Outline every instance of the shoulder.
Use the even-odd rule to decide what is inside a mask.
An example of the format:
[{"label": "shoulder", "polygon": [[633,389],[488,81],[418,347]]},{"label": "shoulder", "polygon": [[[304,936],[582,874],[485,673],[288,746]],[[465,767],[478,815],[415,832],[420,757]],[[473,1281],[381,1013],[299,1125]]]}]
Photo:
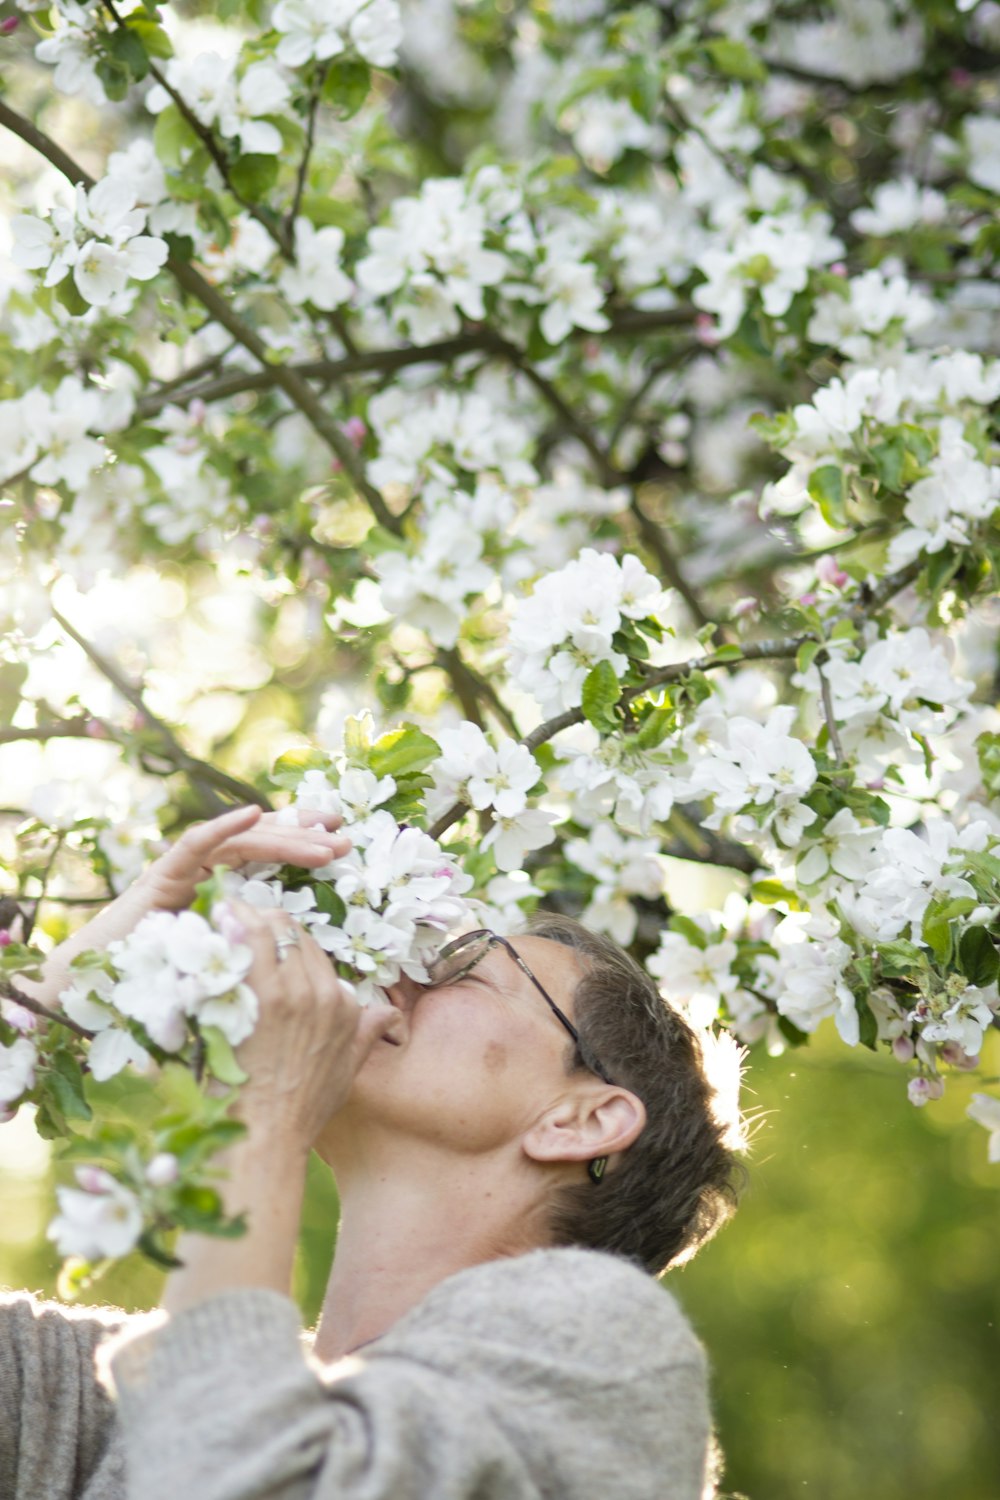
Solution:
[{"label": "shoulder", "polygon": [[703,1350],[674,1297],[644,1271],[622,1257],[592,1250],[562,1248],[541,1250],[472,1267],[443,1281],[385,1342],[412,1335],[422,1341],[430,1335],[472,1344],[529,1348],[537,1359],[584,1363],[595,1377],[612,1368],[618,1380],[629,1367],[633,1371],[684,1364],[704,1369]]}]

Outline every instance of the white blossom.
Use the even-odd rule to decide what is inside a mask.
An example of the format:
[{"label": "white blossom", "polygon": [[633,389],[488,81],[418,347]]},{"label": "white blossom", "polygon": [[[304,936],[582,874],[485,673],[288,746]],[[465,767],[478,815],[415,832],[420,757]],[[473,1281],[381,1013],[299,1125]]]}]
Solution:
[{"label": "white blossom", "polygon": [[681,934],[668,930],[662,934],[658,948],[646,961],[646,967],[660,982],[660,991],[669,1002],[681,1008],[693,1026],[700,1028],[708,1027],[718,1019],[721,1006],[738,987],[739,981],[732,969],[732,964],[737,955],[737,946],[729,937],[715,942],[706,942],[704,948],[697,947]]},{"label": "white blossom", "polygon": [[285,296],[296,305],[308,302],[323,310],[331,310],[349,298],[353,284],[340,268],[340,259],[344,241],[343,231],[334,225],[316,229],[308,219],[300,216],[296,219],[294,228],[295,262],[283,269],[278,279],[278,285]]},{"label": "white blossom", "polygon": [[23,1094],[34,1086],[37,1060],[37,1049],[28,1036],[19,1036],[9,1045],[0,1044],[0,1106],[6,1106],[18,1100]]},{"label": "white blossom", "polygon": [[64,1257],[78,1257],[88,1262],[123,1257],[136,1247],[143,1227],[143,1217],[139,1200],[133,1192],[106,1172],[93,1168],[80,1167],[76,1169],[77,1182],[92,1184],[89,1190],[60,1187],[56,1189],[59,1212],[47,1229],[47,1238],[54,1241],[59,1254]]},{"label": "white blossom", "polygon": [[988,1158],[992,1164],[1000,1163],[1000,1098],[980,1093],[974,1093],[966,1112],[969,1117],[989,1131]]}]

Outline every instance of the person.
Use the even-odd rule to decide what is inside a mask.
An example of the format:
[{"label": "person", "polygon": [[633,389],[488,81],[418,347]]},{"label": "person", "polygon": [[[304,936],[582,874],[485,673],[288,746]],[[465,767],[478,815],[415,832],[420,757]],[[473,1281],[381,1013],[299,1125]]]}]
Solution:
[{"label": "person", "polygon": [[[6,1500],[531,1500],[698,1500],[710,1486],[710,1422],[704,1351],[657,1273],[695,1249],[734,1208],[738,1174],[692,1032],[621,948],[566,918],[544,914],[511,939],[480,932],[447,949],[425,986],[403,980],[388,993],[392,1005],[360,1008],[321,950],[286,913],[236,905],[254,955],[249,980],[262,1002],[259,1024],[236,1054],[248,1076],[237,1105],[247,1133],[228,1153],[227,1208],[248,1214],[248,1234],[235,1240],[185,1235],[158,1312],[130,1317],[113,1310],[71,1309],[16,1293],[0,1298],[0,1492]],[[345,847],[333,823],[295,830],[243,808],[190,829],[135,884],[53,955],[36,995],[58,995],[72,953],[128,931],[147,909],[182,909],[213,864],[275,859],[316,868]],[[310,1341],[289,1294],[308,1155],[314,1148],[333,1169],[342,1209],[335,1254],[318,1328]]]}]

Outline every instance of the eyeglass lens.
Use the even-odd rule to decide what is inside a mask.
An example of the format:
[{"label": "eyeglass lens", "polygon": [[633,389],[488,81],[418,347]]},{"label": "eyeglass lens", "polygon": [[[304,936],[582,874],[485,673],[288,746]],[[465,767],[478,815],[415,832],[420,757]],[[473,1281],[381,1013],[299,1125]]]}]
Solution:
[{"label": "eyeglass lens", "polygon": [[460,938],[445,947],[434,961],[427,965],[429,988],[453,981],[466,973],[480,961],[493,945],[492,934],[478,934]]}]

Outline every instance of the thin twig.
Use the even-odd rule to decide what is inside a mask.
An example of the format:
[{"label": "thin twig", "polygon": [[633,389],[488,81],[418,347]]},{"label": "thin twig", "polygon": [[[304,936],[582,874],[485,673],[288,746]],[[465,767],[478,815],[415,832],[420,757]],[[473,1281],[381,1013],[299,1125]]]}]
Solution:
[{"label": "thin twig", "polygon": [[[242,208],[262,226],[284,255],[294,261],[294,245],[280,223],[276,223],[254,203],[239,192],[232,182],[229,162],[211,129],[201,121],[178,90],[170,84],[165,74],[152,58],[148,58],[150,75],[169,96],[190,128],[204,145],[221,176],[227,190]],[[113,0],[100,0],[120,31],[130,30],[117,11]]]},{"label": "thin twig", "polygon": [[310,98],[307,121],[306,138],[298,169],[292,204],[286,218],[286,233],[291,238],[294,233],[294,224],[298,215],[308,175],[308,171],[314,146],[316,120],[322,90],[327,71],[328,65],[323,64],[318,66]]},{"label": "thin twig", "polygon": [[0,978],[0,997],[12,1000],[17,1004],[48,1021],[64,1026],[88,1041],[94,1034],[66,1016],[53,1011],[42,1003],[27,995],[10,981]]},{"label": "thin twig", "polygon": [[[326,412],[315,392],[291,367],[271,364],[267,346],[253,328],[239,317],[221,294],[190,264],[171,256],[166,263],[167,268],[181,287],[186,291],[257,360],[261,367],[273,371],[273,384],[284,392],[340,461],[358,491],[368,503],[380,524],[398,534],[401,528],[401,522],[387,509],[380,493],[368,480],[354,446]],[[73,183],[91,187],[94,181],[66,152],[24,117],[0,100],[0,121],[53,164]]]},{"label": "thin twig", "polygon": [[836,723],[831,688],[820,659],[825,654],[821,652],[815,659],[813,664],[816,668],[820,683],[822,709],[831,748],[838,766],[844,764],[846,759]]},{"label": "thin twig", "polygon": [[249,784],[238,780],[192,756],[185,750],[167,724],[150,710],[139,687],[128,679],[123,672],[72,625],[53,605],[52,616],[60,626],[85,653],[98,670],[156,731],[162,740],[164,757],[185,773],[201,792],[211,811],[225,810],[227,804],[217,796],[214,788],[224,790],[240,801],[251,801],[267,809],[270,805],[268,799]]},{"label": "thin twig", "polygon": [[500,698],[492,684],[460,657],[457,648],[451,651],[441,650],[435,663],[451,677],[454,683],[454,674],[464,677],[470,687],[475,693],[484,698],[512,737],[520,740],[520,732],[510,711]]},{"label": "thin twig", "polygon": [[[695,670],[706,671],[722,668],[731,670],[750,660],[772,659],[776,660],[793,658],[804,643],[817,639],[811,631],[793,637],[767,639],[743,645],[739,657],[697,657],[655,669],[646,675],[640,683],[625,690],[620,701],[627,705],[653,688],[685,677]],[[918,559],[882,579],[875,589],[862,590],[863,599],[843,611],[837,618],[859,620],[873,614],[894,595],[910,584],[919,573],[921,565]],[[521,741],[532,752],[565,729],[583,722],[585,716],[581,707],[564,711],[544,722]],[[456,802],[435,821],[428,833],[437,840],[468,810],[464,802]]]}]

